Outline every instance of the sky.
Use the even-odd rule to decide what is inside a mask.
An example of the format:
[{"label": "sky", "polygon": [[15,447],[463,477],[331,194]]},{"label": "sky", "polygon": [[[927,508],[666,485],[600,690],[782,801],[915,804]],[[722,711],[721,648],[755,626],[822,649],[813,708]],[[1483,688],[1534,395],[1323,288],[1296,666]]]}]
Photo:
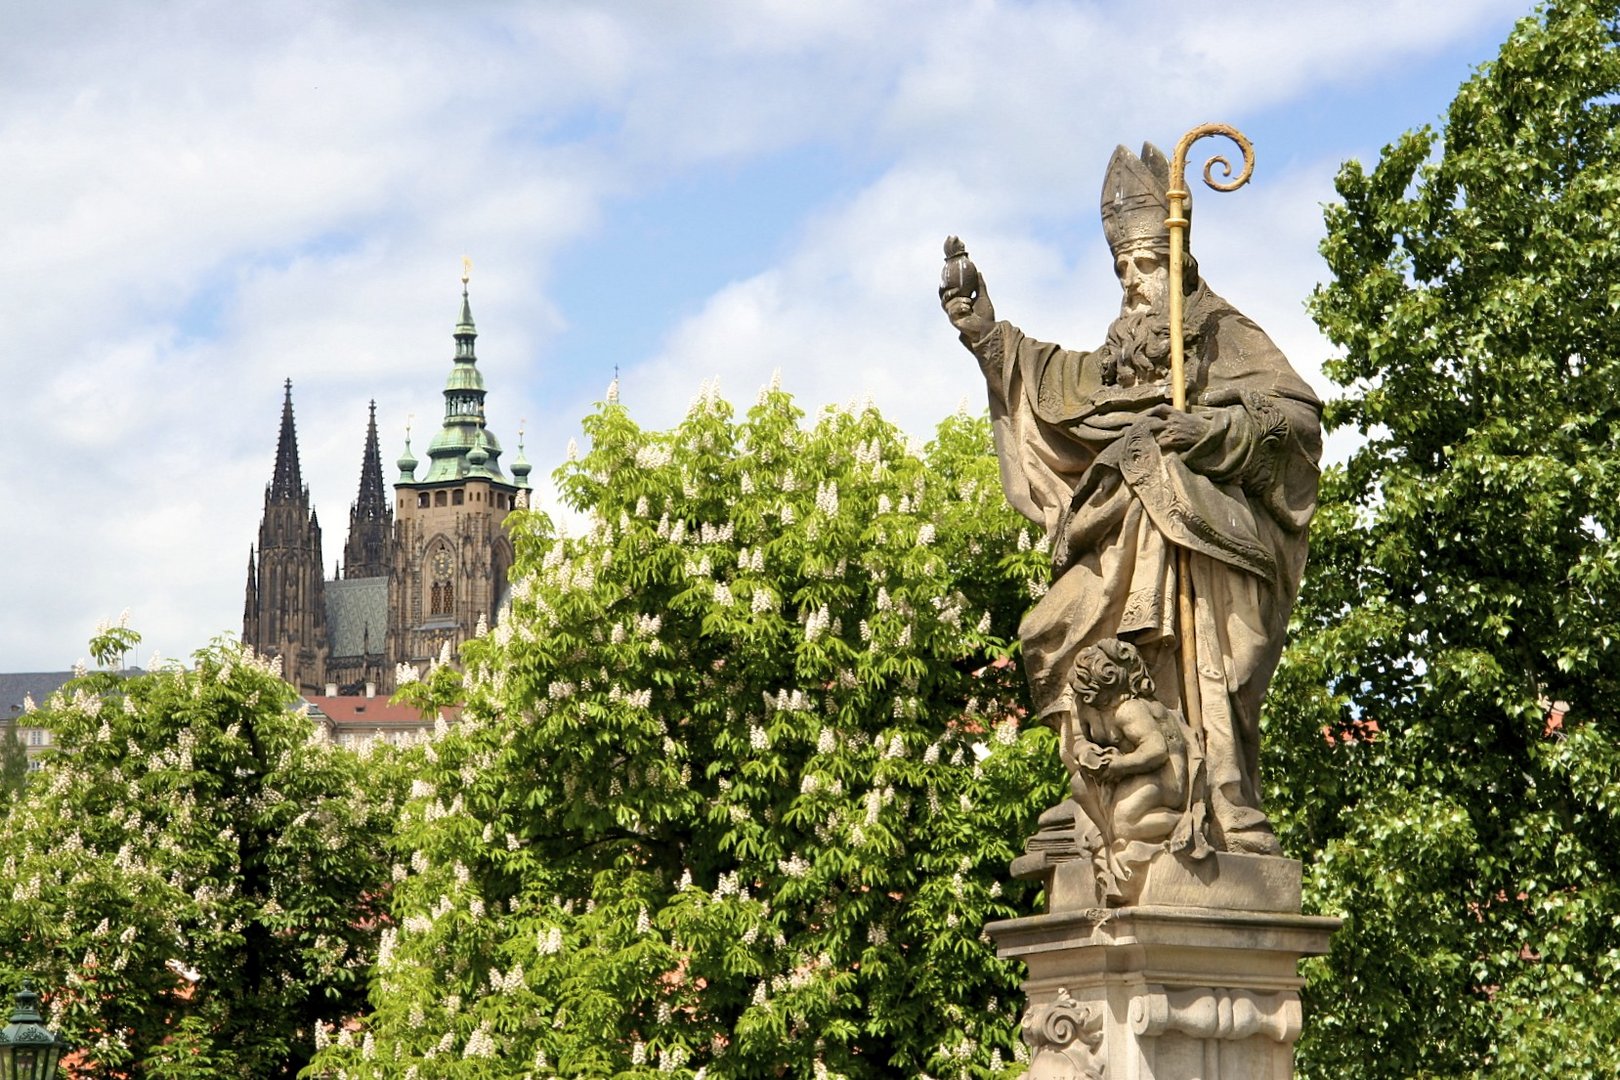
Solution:
[{"label": "sky", "polygon": [[[360,471],[368,401],[375,399],[388,482],[413,416],[418,456],[440,424],[464,255],[474,262],[470,287],[490,427],[512,456],[520,429],[541,490],[617,371],[621,399],[643,427],[674,425],[707,379],[745,406],[776,371],[805,411],[869,399],[919,439],[962,404],[984,408],[984,382],[937,306],[943,237],[962,235],[1003,316],[1037,337],[1087,349],[1098,344],[1120,296],[1096,216],[1103,169],[1116,144],[1172,146],[1183,130],[1212,119],[1241,128],[1257,148],[1254,182],[1229,196],[1197,191],[1193,246],[1209,284],[1265,328],[1321,393],[1330,345],[1315,331],[1303,303],[1325,272],[1316,250],[1336,170],[1351,157],[1370,164],[1403,130],[1440,121],[1455,90],[1530,10],[1529,0],[1324,0],[1128,3],[985,0],[752,0],[569,2],[0,2],[0,399],[7,413],[0,438],[0,671],[64,670],[84,655],[95,626],[124,612],[146,638],[136,662],[181,657],[240,626],[247,563],[273,467],[284,380],[291,379],[304,477],[321,520],[328,568],[340,556]],[[1211,139],[1193,157],[1228,149]]]}]

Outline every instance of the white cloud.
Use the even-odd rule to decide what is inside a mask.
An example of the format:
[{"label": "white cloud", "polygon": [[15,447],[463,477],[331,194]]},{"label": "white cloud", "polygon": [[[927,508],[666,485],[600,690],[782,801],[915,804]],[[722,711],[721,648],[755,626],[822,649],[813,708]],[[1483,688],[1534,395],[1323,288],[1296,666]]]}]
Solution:
[{"label": "white cloud", "polygon": [[[306,478],[323,517],[328,563],[340,549],[358,473],[366,400],[377,397],[388,478],[406,413],[415,412],[418,454],[436,429],[462,253],[478,260],[472,292],[495,429],[511,452],[522,417],[537,478],[549,471],[615,362],[624,364],[625,399],[643,422],[662,422],[709,375],[744,401],[779,365],[806,408],[867,394],[916,432],[983,390],[932,297],[945,233],[964,235],[1004,311],[1034,333],[1078,345],[1094,343],[1116,302],[1093,211],[1102,162],[1121,136],[1168,138],[1182,119],[1285,111],[1300,94],[1384,78],[1398,95],[1402,68],[1520,7],[1519,3],[1162,5],[1153,12],[1098,2],[801,3],[461,5],[386,3],[235,5],[185,0],[151,5],[12,5],[0,49],[1,139],[0,370],[10,411],[0,500],[13,509],[0,553],[0,670],[66,666],[95,622],[127,606],[164,654],[180,654],[238,623],[244,563],[271,467],[283,377],[293,377]],[[551,286],[572,245],[585,245],[612,213],[679,178],[701,179],[810,146],[868,179],[826,192],[773,258],[714,285],[708,299],[665,329],[653,356],[604,357],[588,369],[556,367],[556,338],[577,319]],[[1305,369],[1323,348],[1298,306],[1313,279],[1315,212],[1339,149],[1280,166],[1252,191],[1200,202],[1199,241],[1215,285],[1269,328]],[[1234,263],[1253,233],[1267,233],[1268,264]],[[665,268],[626,265],[623,276],[653,277]]]}]

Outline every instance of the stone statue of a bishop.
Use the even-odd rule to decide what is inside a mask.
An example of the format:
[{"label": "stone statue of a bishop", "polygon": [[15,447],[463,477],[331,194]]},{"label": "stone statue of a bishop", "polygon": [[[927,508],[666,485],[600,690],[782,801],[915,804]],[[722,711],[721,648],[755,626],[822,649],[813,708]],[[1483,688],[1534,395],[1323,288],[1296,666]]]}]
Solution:
[{"label": "stone statue of a bishop", "polygon": [[[986,377],[1005,496],[1019,512],[1046,530],[1052,556],[1053,583],[1020,625],[1024,659],[1037,713],[1061,732],[1075,796],[1043,817],[1044,833],[1082,833],[1081,846],[1103,844],[1104,880],[1127,877],[1146,852],[1168,848],[1197,857],[1207,850],[1269,855],[1280,851],[1262,807],[1258,771],[1258,721],[1261,702],[1278,661],[1306,557],[1308,525],[1315,509],[1321,446],[1319,400],[1263,331],[1208,287],[1189,254],[1183,271],[1187,410],[1173,408],[1169,382],[1168,161],[1147,144],[1139,156],[1120,146],[1108,164],[1100,213],[1122,291],[1121,311],[1096,350],[1074,351],[1033,339],[996,315],[982,278],[958,240],[949,241],[941,304]],[[1184,673],[1179,638],[1193,634],[1197,671]],[[1190,593],[1191,607],[1178,609],[1178,589]]]}]

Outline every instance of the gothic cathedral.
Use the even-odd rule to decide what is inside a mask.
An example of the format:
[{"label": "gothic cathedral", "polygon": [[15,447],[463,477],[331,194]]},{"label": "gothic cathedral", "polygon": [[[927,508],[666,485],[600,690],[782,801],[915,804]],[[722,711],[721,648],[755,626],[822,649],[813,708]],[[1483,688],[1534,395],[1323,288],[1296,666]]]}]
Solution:
[{"label": "gothic cathedral", "polygon": [[300,473],[290,382],[286,384],[274,473],[266,491],[258,544],[250,550],[242,640],[263,655],[282,657],[284,676],[302,695],[392,693],[398,664],[424,666],[495,621],[504,598],[513,549],[504,522],[509,511],[527,504],[529,467],[520,445],[508,479],[500,468],[501,444],[485,425],[485,388],[473,348],[477,336],[464,277],[461,313],[455,332],[455,358],[444,391],[444,423],[427,450],[428,460],[422,479],[407,436],[391,503],[384,486],[374,403],[368,423],[358,498],[352,506],[342,565],[330,580],[324,577],[320,526]]}]

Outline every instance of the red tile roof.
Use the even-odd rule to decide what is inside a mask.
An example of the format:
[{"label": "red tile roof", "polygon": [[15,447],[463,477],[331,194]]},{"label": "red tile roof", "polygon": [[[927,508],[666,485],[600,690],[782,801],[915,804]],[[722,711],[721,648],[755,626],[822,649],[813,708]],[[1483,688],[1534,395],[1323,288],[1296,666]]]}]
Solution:
[{"label": "red tile roof", "polygon": [[[368,697],[356,695],[327,696],[323,695],[306,695],[303,699],[337,725],[350,728],[414,728],[433,725],[433,719],[424,719],[421,710],[409,705],[393,704],[385,697]],[[460,711],[459,707],[441,709],[447,720],[454,722]]]}]

